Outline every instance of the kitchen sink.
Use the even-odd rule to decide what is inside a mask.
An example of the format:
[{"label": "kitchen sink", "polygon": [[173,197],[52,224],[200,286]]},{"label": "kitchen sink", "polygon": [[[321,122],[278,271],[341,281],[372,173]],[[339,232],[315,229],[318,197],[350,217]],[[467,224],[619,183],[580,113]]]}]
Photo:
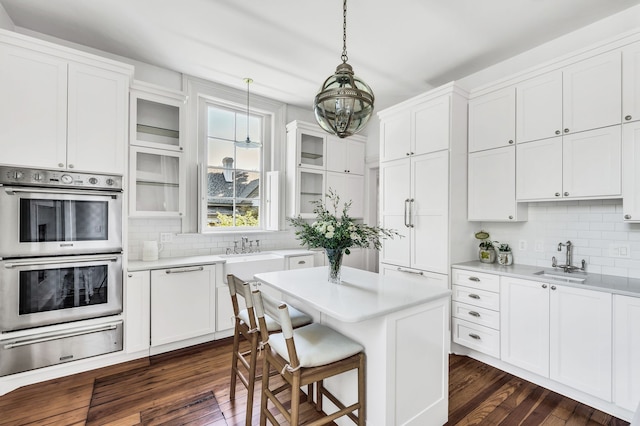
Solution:
[{"label": "kitchen sink", "polygon": [[219,257],[224,258],[227,263],[242,262],[255,261],[270,260],[274,260],[283,259],[283,257],[277,254],[266,252],[268,253],[251,253],[237,254],[219,255]]},{"label": "kitchen sink", "polygon": [[572,282],[577,283],[583,283],[587,278],[583,277],[567,274],[569,273],[552,273],[545,271],[539,271],[534,273],[535,275],[547,278],[558,281]]},{"label": "kitchen sink", "polygon": [[225,283],[227,274],[233,274],[245,281],[252,281],[254,274],[266,272],[279,271],[286,269],[285,264],[285,258],[277,254],[265,252],[266,253],[255,253],[239,254],[221,255],[226,261],[223,267]]}]

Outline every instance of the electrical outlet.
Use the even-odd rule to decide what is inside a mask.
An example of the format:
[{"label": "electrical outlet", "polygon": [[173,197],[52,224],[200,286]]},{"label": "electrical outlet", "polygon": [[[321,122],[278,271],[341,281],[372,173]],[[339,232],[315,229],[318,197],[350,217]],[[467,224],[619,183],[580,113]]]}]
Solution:
[{"label": "electrical outlet", "polygon": [[544,241],[540,240],[536,240],[535,243],[535,252],[544,252]]},{"label": "electrical outlet", "polygon": [[613,244],[613,243],[609,245],[609,257],[624,258],[630,258],[630,245],[628,244]]},{"label": "electrical outlet", "polygon": [[519,240],[519,250],[522,251],[526,250],[527,248],[527,241],[525,240]]},{"label": "electrical outlet", "polygon": [[170,233],[160,233],[160,242],[163,243],[170,243],[172,240],[172,234]]}]

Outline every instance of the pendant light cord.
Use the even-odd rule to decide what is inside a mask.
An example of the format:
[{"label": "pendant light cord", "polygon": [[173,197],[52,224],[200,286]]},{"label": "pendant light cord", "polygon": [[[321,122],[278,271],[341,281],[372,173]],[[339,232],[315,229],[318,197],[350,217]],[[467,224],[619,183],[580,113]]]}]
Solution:
[{"label": "pendant light cord", "polygon": [[245,78],[245,82],[247,83],[247,112],[246,116],[247,122],[247,134],[246,143],[250,143],[249,130],[249,112],[250,114],[249,105],[249,85],[254,81],[250,78]]},{"label": "pendant light cord", "polygon": [[348,60],[346,42],[346,28],[347,22],[346,24],[347,10],[347,0],[344,0],[343,3],[343,51],[341,57],[343,63],[346,63]]}]

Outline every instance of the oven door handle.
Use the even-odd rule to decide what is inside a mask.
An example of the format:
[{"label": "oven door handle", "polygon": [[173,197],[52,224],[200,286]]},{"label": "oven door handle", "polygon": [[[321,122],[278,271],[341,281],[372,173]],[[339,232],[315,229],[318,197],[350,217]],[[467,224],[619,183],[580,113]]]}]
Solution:
[{"label": "oven door handle", "polygon": [[41,260],[36,259],[32,260],[21,261],[8,263],[5,264],[5,268],[14,268],[26,266],[51,265],[59,264],[78,263],[106,261],[116,262],[119,258],[115,256],[74,256],[73,258],[67,257],[63,259]]},{"label": "oven door handle", "polygon": [[41,336],[42,337],[36,337],[19,340],[4,345],[4,349],[11,349],[55,340],[59,340],[65,338],[73,337],[100,332],[109,331],[117,328],[116,324],[93,326],[73,331],[55,333]]},{"label": "oven door handle", "polygon": [[9,195],[14,195],[17,193],[27,193],[44,194],[67,195],[86,195],[99,196],[111,198],[116,198],[122,193],[118,192],[108,191],[86,190],[60,189],[23,188],[10,187],[6,187],[5,192]]}]

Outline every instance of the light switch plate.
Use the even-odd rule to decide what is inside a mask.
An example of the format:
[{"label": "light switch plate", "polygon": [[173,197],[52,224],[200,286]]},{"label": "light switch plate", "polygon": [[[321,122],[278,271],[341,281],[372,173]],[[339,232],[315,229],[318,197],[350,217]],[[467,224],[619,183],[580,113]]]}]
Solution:
[{"label": "light switch plate", "polygon": [[170,233],[160,233],[160,242],[163,243],[170,243],[172,240],[172,234]]},{"label": "light switch plate", "polygon": [[525,240],[519,240],[519,244],[518,246],[520,251],[523,251],[527,249],[527,241]]}]

